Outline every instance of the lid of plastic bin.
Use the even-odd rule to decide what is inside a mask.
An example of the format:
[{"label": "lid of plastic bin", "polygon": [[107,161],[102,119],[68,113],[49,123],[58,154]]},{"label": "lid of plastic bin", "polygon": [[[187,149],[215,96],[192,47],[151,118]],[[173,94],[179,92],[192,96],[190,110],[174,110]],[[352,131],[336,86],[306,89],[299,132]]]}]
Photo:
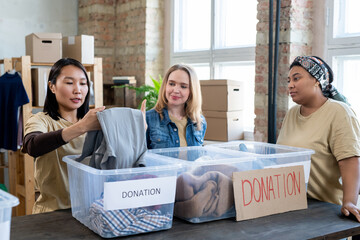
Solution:
[{"label": "lid of plastic bin", "polygon": [[264,147],[276,151],[273,153],[269,152],[265,153],[253,153],[249,152],[249,154],[272,157],[277,156],[291,156],[306,155],[310,155],[315,153],[315,151],[311,149],[295,147],[284,145],[268,143],[252,141],[248,141],[238,140],[236,141],[232,141],[224,143],[214,144],[210,145],[213,147],[217,147],[222,148],[239,146],[240,148],[240,145],[244,145],[248,148],[250,146]]},{"label": "lid of plastic bin", "polygon": [[2,190],[0,190],[0,209],[5,208],[11,208],[18,205],[19,203],[19,199],[16,197]]}]

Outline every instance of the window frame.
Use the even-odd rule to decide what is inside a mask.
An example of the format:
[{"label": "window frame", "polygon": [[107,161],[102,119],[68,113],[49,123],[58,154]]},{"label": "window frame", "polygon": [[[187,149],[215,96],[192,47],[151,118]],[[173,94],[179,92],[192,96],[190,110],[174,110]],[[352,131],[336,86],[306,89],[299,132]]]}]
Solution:
[{"label": "window frame", "polygon": [[334,33],[334,15],[335,7],[334,9],[335,0],[328,0],[327,15],[327,26],[328,32],[327,37],[328,47],[326,47],[330,50],[346,48],[360,48],[360,36],[354,37],[352,36],[339,38],[335,38],[333,37]]},{"label": "window frame", "polygon": [[175,0],[171,0],[170,7],[171,16],[170,39],[170,50],[169,65],[181,62],[186,62],[190,64],[203,63],[209,63],[210,69],[210,79],[214,79],[214,75],[215,63],[220,62],[255,62],[255,51],[256,43],[252,46],[246,46],[231,48],[215,49],[215,8],[216,0],[211,0],[211,38],[210,49],[208,50],[175,52],[174,45],[174,36],[175,22],[174,18],[175,14]]},{"label": "window frame", "polygon": [[[344,68],[339,67],[340,62],[336,63],[334,61],[336,57],[350,58],[356,56],[360,56],[360,36],[356,37],[352,36],[336,38],[333,35],[334,31],[335,1],[337,0],[327,0],[326,15],[326,31],[327,35],[325,47],[327,57],[327,61],[334,71],[335,76],[334,80],[334,84],[340,92],[347,96],[348,93],[343,93],[344,85],[349,83],[344,78]],[[341,7],[344,9],[346,7]]]}]

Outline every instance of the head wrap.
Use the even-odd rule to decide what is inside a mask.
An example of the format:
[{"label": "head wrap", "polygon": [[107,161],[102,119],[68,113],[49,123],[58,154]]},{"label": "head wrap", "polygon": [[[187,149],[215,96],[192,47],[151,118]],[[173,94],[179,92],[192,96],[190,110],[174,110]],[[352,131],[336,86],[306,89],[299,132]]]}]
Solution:
[{"label": "head wrap", "polygon": [[346,97],[339,93],[337,89],[331,84],[333,80],[333,75],[332,71],[328,65],[321,59],[317,57],[313,56],[297,56],[294,60],[290,67],[291,68],[296,65],[303,67],[307,72],[317,80],[320,84],[323,95],[330,98],[347,103],[348,104]]},{"label": "head wrap", "polygon": [[314,57],[306,56],[299,56],[295,58],[294,62],[298,63],[306,70],[316,79],[320,82],[321,88],[324,89],[330,84],[329,75],[329,71],[328,69],[321,60]]}]

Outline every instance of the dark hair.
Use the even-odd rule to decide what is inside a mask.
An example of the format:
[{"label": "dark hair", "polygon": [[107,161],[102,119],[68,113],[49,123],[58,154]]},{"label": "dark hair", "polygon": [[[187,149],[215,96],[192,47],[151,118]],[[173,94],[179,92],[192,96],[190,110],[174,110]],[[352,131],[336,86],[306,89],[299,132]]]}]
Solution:
[{"label": "dark hair", "polygon": [[[64,58],[57,61],[52,67],[49,74],[48,82],[54,85],[56,84],[57,78],[60,74],[63,67],[70,65],[72,65],[80,69],[84,72],[87,82],[87,84],[90,88],[90,84],[88,76],[84,67],[80,62],[74,59],[70,58]],[[48,114],[52,118],[55,120],[60,120],[61,116],[58,111],[59,106],[54,93],[50,89],[49,84],[47,87],[47,92],[45,100],[44,107],[43,111]],[[90,89],[86,96],[83,104],[77,110],[77,117],[82,119],[89,110]]]}]

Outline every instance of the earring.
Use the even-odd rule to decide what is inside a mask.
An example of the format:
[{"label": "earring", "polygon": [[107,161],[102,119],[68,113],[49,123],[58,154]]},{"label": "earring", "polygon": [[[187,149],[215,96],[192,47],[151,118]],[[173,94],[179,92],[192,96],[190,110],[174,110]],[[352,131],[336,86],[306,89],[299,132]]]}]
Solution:
[{"label": "earring", "polygon": [[319,86],[319,82],[316,82],[315,85],[315,87],[318,87]]}]

